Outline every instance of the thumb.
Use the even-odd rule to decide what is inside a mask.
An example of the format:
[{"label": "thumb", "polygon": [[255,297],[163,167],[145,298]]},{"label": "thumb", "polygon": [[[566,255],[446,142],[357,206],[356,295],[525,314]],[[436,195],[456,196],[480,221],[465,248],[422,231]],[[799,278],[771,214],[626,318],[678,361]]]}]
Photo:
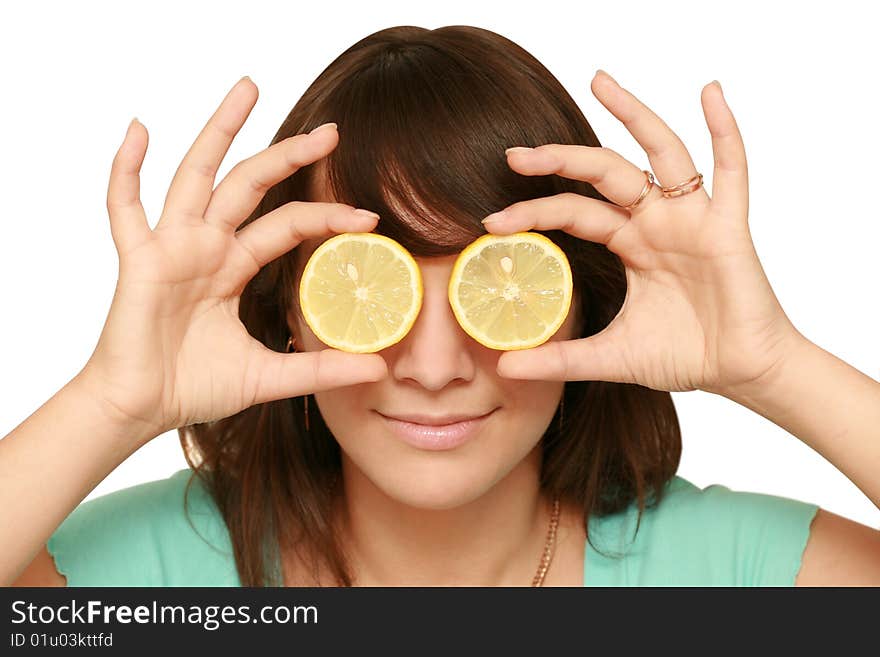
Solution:
[{"label": "thumb", "polygon": [[497,368],[499,376],[510,378],[562,381],[592,381],[633,382],[619,336],[620,328],[613,323],[594,336],[573,340],[551,341],[532,349],[505,352],[499,357]]},{"label": "thumb", "polygon": [[140,171],[146,154],[148,135],[146,128],[135,119],[130,122],[126,135],[113,160],[108,184],[106,204],[110,220],[112,238],[121,256],[149,238],[151,231],[140,198]]},{"label": "thumb", "polygon": [[319,351],[279,353],[260,345],[264,348],[259,359],[258,378],[254,404],[278,400],[350,385],[381,380],[388,374],[387,364],[380,354],[357,354],[329,348]]}]

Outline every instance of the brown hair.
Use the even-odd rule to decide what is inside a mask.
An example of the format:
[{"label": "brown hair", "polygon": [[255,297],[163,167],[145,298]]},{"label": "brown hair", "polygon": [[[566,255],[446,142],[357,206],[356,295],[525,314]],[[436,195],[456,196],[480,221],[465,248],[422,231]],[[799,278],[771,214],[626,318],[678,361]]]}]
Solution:
[{"label": "brown hair", "polygon": [[[349,47],[317,77],[285,119],[272,144],[330,121],[338,123],[339,145],[326,157],[326,176],[336,201],[376,211],[381,217],[375,231],[397,240],[416,257],[452,255],[486,232],[479,219],[516,201],[568,192],[607,200],[588,183],[555,176],[523,176],[511,170],[504,155],[505,148],[553,143],[601,145],[581,111],[557,79],[527,51],[495,32],[468,26],[449,26],[432,30],[404,25],[378,31]],[[312,399],[308,434],[304,422],[304,396],[260,404],[223,419],[178,429],[187,461],[208,488],[229,530],[240,580],[243,586],[282,585],[278,548],[304,550],[315,575],[321,561],[343,586],[351,586],[353,580],[332,522],[332,507],[338,493],[332,486],[340,467],[340,449]],[[564,426],[554,417],[542,439],[541,490],[581,507],[589,539],[589,516],[614,513],[637,499],[639,511],[661,499],[665,485],[677,471],[681,449],[680,429],[671,394],[638,385],[576,380],[564,386]],[[541,231],[565,250],[573,269],[579,337],[591,336],[606,327],[621,308],[626,292],[625,270],[619,258],[604,246],[553,230]],[[299,313],[296,290],[296,248],[262,268],[242,292],[238,315],[251,335],[275,351],[284,352],[289,333],[286,319],[289,309]],[[308,199],[316,162],[272,187],[243,226],[287,202]]]}]

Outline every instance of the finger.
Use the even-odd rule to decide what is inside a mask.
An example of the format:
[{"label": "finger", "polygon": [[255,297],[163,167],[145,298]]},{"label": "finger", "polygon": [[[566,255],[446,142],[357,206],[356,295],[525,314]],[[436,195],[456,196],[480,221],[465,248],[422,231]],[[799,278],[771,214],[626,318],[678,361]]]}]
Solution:
[{"label": "finger", "polygon": [[167,223],[166,217],[184,217],[193,222],[201,222],[212,193],[216,173],[233,139],[244,123],[257,100],[258,92],[256,85],[246,75],[233,86],[193,143],[178,168],[170,186],[159,223]]},{"label": "finger", "polygon": [[353,354],[334,349],[283,354],[274,351],[258,343],[260,348],[257,366],[258,376],[254,404],[318,392],[344,386],[378,381],[387,376],[388,370],[384,358],[378,354]]},{"label": "finger", "polygon": [[[697,171],[689,152],[680,139],[665,122],[627,90],[623,89],[610,75],[600,70],[592,80],[591,89],[597,98],[626,128],[647,153],[653,171],[662,186],[673,186],[686,181],[696,175]],[[705,190],[701,189],[694,192],[706,195]]]},{"label": "finger", "polygon": [[204,215],[205,222],[233,231],[247,218],[263,197],[268,189],[291,175],[302,167],[324,157],[333,150],[338,143],[338,135],[335,122],[320,126],[308,134],[299,134],[274,144],[260,153],[238,163],[227,175],[214,190]]},{"label": "finger", "polygon": [[124,139],[113,160],[109,180],[106,203],[110,221],[112,237],[120,255],[131,250],[149,238],[151,232],[145,212],[140,200],[140,183],[139,172],[145,157],[148,140],[147,129],[134,118],[129,126]]},{"label": "finger", "polygon": [[516,379],[558,381],[603,381],[627,383],[636,382],[629,372],[626,358],[618,347],[619,339],[614,338],[619,326],[612,322],[607,328],[593,336],[576,340],[550,341],[535,348],[505,352],[499,357],[496,370],[499,376]]},{"label": "finger", "polygon": [[712,205],[746,218],[748,211],[748,178],[746,154],[741,134],[731,111],[725,100],[719,83],[715,82],[704,87],[701,98],[705,119],[711,135],[714,158],[714,166],[712,192]]},{"label": "finger", "polygon": [[345,204],[302,201],[292,201],[264,215],[239,231],[236,236],[239,242],[252,256],[257,263],[261,267],[300,244],[303,240],[319,237],[332,233],[355,232],[369,232],[374,228],[379,216],[364,209],[355,209]]},{"label": "finger", "polygon": [[579,238],[608,245],[612,239],[629,221],[629,213],[623,209],[609,203],[571,192],[564,192],[557,195],[526,200],[512,204],[500,212],[490,215],[484,219],[484,226],[494,234],[505,235],[532,229],[545,230],[559,229]]},{"label": "finger", "polygon": [[[546,144],[533,148],[516,147],[507,151],[508,164],[513,170],[526,175],[543,175],[554,174],[571,179],[588,182],[607,199],[620,206],[627,206],[638,198],[646,182],[646,174],[635,165],[611,149],[581,145],[557,144]],[[646,198],[635,209],[633,213],[643,211],[651,202],[663,197],[657,185],[652,185]]]}]

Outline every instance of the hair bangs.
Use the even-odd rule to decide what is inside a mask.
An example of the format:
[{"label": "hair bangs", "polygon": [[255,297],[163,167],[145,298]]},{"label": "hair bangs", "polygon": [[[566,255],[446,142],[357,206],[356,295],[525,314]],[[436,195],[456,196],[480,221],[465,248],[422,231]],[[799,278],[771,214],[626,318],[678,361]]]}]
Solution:
[{"label": "hair bangs", "polygon": [[[504,151],[511,146],[584,141],[589,135],[560,134],[557,126],[584,125],[585,121],[566,120],[534,83],[527,85],[511,72],[510,61],[496,61],[499,55],[469,50],[459,42],[453,47],[437,48],[426,42],[443,37],[435,32],[422,43],[399,45],[365,61],[363,69],[336,87],[324,104],[328,119],[338,122],[340,143],[327,157],[327,181],[334,200],[377,212],[381,218],[374,231],[398,241],[415,256],[426,257],[455,254],[486,231],[480,222],[485,216],[515,202],[568,190],[573,183],[554,176],[525,176],[510,169]],[[515,89],[521,90],[519,97],[510,92]]]}]

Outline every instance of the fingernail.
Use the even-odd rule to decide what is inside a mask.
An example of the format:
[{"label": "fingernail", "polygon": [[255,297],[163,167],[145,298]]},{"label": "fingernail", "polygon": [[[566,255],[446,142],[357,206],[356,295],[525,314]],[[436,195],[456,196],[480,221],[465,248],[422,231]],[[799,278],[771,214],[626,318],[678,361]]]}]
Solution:
[{"label": "fingernail", "polygon": [[512,147],[505,150],[506,155],[512,152],[529,152],[535,150],[531,147],[523,147],[517,146],[519,147]]},{"label": "fingernail", "polygon": [[713,84],[717,85],[719,89],[722,93],[723,95],[723,90],[719,81],[717,79],[712,81]]},{"label": "fingernail", "polygon": [[362,208],[357,208],[359,209],[354,210],[354,214],[358,214],[357,215],[375,219],[375,220],[379,220],[380,216],[376,213]]},{"label": "fingernail", "polygon": [[134,117],[127,126],[125,135],[122,141],[123,144],[127,142],[132,128],[138,121],[136,117]]},{"label": "fingernail", "polygon": [[605,76],[610,79],[613,83],[618,84],[617,82],[612,76],[602,69],[597,69],[596,74],[601,74]]},{"label": "fingernail", "polygon": [[504,210],[497,212],[489,215],[480,222],[483,224],[495,222],[504,220],[508,216]]},{"label": "fingernail", "polygon": [[329,122],[321,125],[315,128],[308,133],[310,135],[322,130],[324,130],[332,126],[333,130],[337,128],[337,124],[334,122]]}]

